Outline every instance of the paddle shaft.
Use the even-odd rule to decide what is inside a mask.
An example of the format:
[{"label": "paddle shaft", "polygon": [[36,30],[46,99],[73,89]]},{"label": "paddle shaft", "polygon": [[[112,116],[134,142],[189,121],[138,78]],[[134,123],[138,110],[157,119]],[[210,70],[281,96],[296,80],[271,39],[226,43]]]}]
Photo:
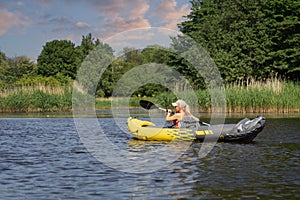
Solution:
[{"label": "paddle shaft", "polygon": [[166,112],[171,113],[172,111],[171,110],[158,107],[158,109],[163,111]]},{"label": "paddle shaft", "polygon": [[140,100],[140,104],[143,108],[148,110],[157,109],[161,110],[165,112],[171,112],[171,110],[167,109],[166,109],[159,107],[153,103],[149,101],[145,100]]}]

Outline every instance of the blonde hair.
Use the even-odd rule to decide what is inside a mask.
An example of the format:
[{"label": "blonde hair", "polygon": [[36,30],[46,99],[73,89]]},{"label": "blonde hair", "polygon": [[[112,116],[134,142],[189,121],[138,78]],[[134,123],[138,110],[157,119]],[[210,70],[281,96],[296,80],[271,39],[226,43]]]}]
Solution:
[{"label": "blonde hair", "polygon": [[187,115],[192,117],[197,121],[199,121],[199,119],[191,114],[190,108],[188,104],[183,100],[180,99],[176,101],[175,104],[181,108]]}]

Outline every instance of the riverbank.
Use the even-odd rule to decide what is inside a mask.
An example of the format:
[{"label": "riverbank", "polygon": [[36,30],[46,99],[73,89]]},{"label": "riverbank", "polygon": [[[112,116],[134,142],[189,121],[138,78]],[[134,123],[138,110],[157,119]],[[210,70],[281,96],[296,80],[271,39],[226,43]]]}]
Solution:
[{"label": "riverbank", "polygon": [[[70,112],[26,112],[28,113],[22,112],[16,112],[0,113],[0,118],[74,118],[73,111],[68,111]],[[226,113],[225,117],[227,118],[234,119],[251,118],[250,119],[257,117],[255,116],[263,116],[267,118],[268,119],[290,119],[295,118],[299,119],[300,117],[300,113]],[[111,110],[97,110],[95,111],[97,119],[98,118],[112,118],[114,117],[111,112]],[[134,116],[143,117],[149,117],[149,114],[144,110],[143,112],[140,107],[140,109],[138,109],[134,108],[129,110],[130,114],[130,115]],[[195,116],[200,117],[202,121],[207,122],[209,122],[211,118],[211,113],[193,113]],[[153,116],[152,114],[151,117],[163,117],[164,115],[163,114],[159,115],[160,114]],[[223,113],[221,117],[224,117]],[[123,116],[126,117],[126,115]]]},{"label": "riverbank", "polygon": [[[264,82],[259,82],[237,83],[226,86],[225,90],[226,94],[226,113],[300,113],[300,87],[299,83],[288,82],[280,81],[277,79]],[[0,97],[0,112],[5,113],[11,113],[58,112],[72,112],[72,92],[73,88],[70,86],[51,86],[39,85],[37,86],[31,86],[15,88],[1,92]],[[170,105],[177,98],[171,93],[158,94],[156,97],[131,97],[129,103],[129,107],[134,108],[139,108],[139,99],[146,99],[161,105]],[[197,96],[199,105],[199,112],[207,113],[211,113],[211,105],[210,92],[207,90],[200,90],[195,92]],[[101,110],[110,109],[111,107],[112,98],[96,98],[95,103],[95,110]]]}]

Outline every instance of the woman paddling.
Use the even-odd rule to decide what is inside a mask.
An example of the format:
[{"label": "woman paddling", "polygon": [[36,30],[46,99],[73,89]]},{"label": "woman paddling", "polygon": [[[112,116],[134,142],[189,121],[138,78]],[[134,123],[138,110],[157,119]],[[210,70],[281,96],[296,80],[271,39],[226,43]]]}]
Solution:
[{"label": "woman paddling", "polygon": [[192,124],[199,124],[199,119],[191,114],[189,106],[185,101],[181,100],[178,100],[174,103],[172,103],[172,106],[175,107],[175,114],[171,116],[171,114],[172,113],[168,112],[166,117],[166,121],[169,122],[173,121],[175,129],[176,128],[186,128],[187,124],[189,124],[193,122],[198,122]]}]

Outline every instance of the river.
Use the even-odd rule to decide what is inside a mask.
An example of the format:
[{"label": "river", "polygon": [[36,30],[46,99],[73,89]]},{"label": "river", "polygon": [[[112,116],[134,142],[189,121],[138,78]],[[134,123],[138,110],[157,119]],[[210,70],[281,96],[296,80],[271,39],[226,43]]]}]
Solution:
[{"label": "river", "polygon": [[[209,154],[203,158],[199,158],[194,151],[202,144],[194,142],[177,160],[161,169],[151,173],[127,173],[111,168],[92,156],[81,141],[72,118],[65,117],[53,118],[42,117],[38,118],[18,118],[10,116],[6,118],[0,118],[0,199],[110,199],[300,199],[300,193],[299,161],[300,155],[300,117],[267,117],[266,127],[255,139],[253,143],[243,144],[217,143]],[[128,135],[115,127],[112,122],[113,118],[98,118],[102,123],[106,124],[105,133],[112,137],[119,146],[128,150],[147,146],[147,142],[136,142]],[[241,117],[227,117],[226,121],[237,122]]]}]

